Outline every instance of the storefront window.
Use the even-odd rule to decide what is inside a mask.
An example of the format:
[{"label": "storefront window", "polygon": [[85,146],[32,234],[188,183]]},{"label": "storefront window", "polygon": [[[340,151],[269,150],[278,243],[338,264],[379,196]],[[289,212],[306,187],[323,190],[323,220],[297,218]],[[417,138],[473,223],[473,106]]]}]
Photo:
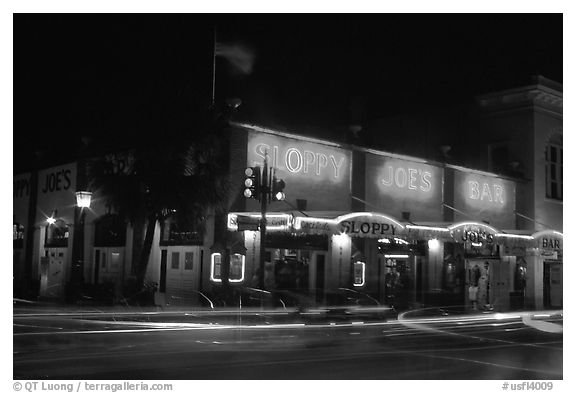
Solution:
[{"label": "storefront window", "polygon": [[245,264],[245,256],[240,254],[232,254],[230,260],[230,276],[229,278],[230,282],[241,282],[244,280]]},{"label": "storefront window", "polygon": [[13,247],[14,249],[18,249],[23,247],[24,231],[24,226],[20,224],[14,222],[13,227]]},{"label": "storefront window", "polygon": [[65,222],[61,219],[57,219],[54,223],[47,225],[46,230],[45,243],[45,247],[67,247],[68,240],[69,236],[69,229]]},{"label": "storefront window", "polygon": [[212,253],[211,258],[211,278],[210,276],[211,281],[216,282],[221,282],[221,271],[222,255],[219,253]]},{"label": "storefront window", "polygon": [[353,286],[357,287],[361,287],[364,286],[365,282],[365,263],[363,262],[355,262],[354,265],[354,277]]},{"label": "storefront window", "polygon": [[190,225],[179,223],[177,219],[173,216],[165,219],[161,227],[161,237],[160,244],[161,246],[180,245],[203,245],[201,231]]}]

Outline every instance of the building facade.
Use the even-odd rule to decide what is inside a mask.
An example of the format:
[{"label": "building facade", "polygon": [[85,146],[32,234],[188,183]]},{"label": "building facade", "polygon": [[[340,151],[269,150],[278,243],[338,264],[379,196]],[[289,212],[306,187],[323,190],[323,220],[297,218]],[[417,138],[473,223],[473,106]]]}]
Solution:
[{"label": "building facade", "polygon": [[[358,290],[399,309],[441,304],[500,310],[531,308],[562,308],[562,157],[561,116],[547,106],[524,115],[524,109],[500,108],[510,93],[479,100],[487,110],[481,127],[494,131],[486,137],[494,164],[501,155],[493,141],[507,129],[533,125],[533,158],[519,164],[529,176],[515,177],[455,164],[312,138],[243,123],[232,123],[229,176],[235,185],[226,216],[207,213],[203,232],[180,226],[175,214],[156,224],[145,281],[156,284],[156,303],[165,306],[197,304],[199,297],[218,289],[226,279],[233,286],[258,287],[260,274],[260,233],[257,229],[262,207],[257,200],[243,197],[244,168],[262,166],[265,159],[276,177],[285,181],[286,200],[271,202],[267,209],[267,234],[265,240],[264,288],[268,290],[295,290],[309,293],[321,303],[329,292],[341,288]],[[104,290],[117,302],[136,277],[137,251],[144,236],[143,229],[135,229],[107,206],[96,189],[84,217],[76,206],[75,195],[87,183],[76,162],[14,176],[14,292],[24,286],[33,287],[37,296],[63,300],[77,260],[75,236],[82,236],[82,273],[85,284],[96,295]],[[542,105],[557,105],[547,90],[539,96],[542,86],[516,92]],[[130,156],[115,158],[123,167],[129,166]],[[539,226],[540,222],[554,222],[555,227]],[[508,116],[520,116],[524,119],[506,120]],[[515,146],[515,139],[510,135],[508,144]]]}]

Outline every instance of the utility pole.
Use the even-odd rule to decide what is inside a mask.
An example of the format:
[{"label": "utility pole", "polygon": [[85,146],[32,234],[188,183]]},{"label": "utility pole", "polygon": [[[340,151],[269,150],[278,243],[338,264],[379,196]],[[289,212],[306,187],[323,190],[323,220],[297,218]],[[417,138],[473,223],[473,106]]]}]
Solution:
[{"label": "utility pole", "polygon": [[[283,201],[285,198],[284,190],[285,184],[282,179],[277,179],[275,175],[275,168],[268,168],[268,154],[266,153],[264,159],[263,167],[258,166],[260,165],[246,168],[246,178],[244,182],[244,196],[247,198],[253,198],[260,202],[260,210],[261,217],[259,222],[260,238],[260,252],[259,267],[260,271],[259,280],[259,287],[264,290],[264,274],[266,258],[266,238],[267,220],[266,216],[268,203],[276,201]],[[251,227],[254,223],[245,223],[242,230],[257,230]],[[246,225],[250,225],[249,229]],[[239,221],[239,228],[241,226]]]},{"label": "utility pole", "polygon": [[265,264],[266,254],[265,250],[265,246],[266,228],[267,222],[266,215],[268,198],[269,194],[268,175],[268,154],[265,154],[264,163],[262,173],[261,183],[260,188],[261,208],[260,233],[260,288],[264,290]]}]

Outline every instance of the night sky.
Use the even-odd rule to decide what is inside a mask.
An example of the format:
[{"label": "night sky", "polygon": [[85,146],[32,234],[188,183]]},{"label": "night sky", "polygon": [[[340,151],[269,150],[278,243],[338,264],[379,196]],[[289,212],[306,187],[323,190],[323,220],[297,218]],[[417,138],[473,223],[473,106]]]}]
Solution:
[{"label": "night sky", "polygon": [[35,157],[50,155],[55,163],[64,163],[86,136],[120,146],[144,135],[161,135],[171,129],[186,128],[190,118],[210,105],[212,92],[212,52],[215,24],[219,42],[242,45],[244,51],[253,55],[253,69],[241,71],[225,58],[218,58],[216,65],[216,102],[238,96],[242,101],[237,117],[251,122],[313,135],[316,129],[339,131],[350,124],[436,106],[472,102],[474,95],[529,84],[533,75],[541,75],[562,83],[562,14],[499,15],[419,14],[254,15],[193,14],[165,15],[132,15],[16,14],[14,18],[14,171],[28,170]]}]

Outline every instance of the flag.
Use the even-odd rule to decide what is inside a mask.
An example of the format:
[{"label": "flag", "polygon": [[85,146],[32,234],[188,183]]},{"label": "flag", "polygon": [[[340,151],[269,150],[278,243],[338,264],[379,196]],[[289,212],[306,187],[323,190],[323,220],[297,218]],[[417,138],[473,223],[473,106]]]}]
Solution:
[{"label": "flag", "polygon": [[228,44],[216,42],[214,55],[216,56],[224,58],[233,66],[235,70],[243,74],[251,74],[253,67],[255,56],[253,51],[249,48],[241,44]]}]

